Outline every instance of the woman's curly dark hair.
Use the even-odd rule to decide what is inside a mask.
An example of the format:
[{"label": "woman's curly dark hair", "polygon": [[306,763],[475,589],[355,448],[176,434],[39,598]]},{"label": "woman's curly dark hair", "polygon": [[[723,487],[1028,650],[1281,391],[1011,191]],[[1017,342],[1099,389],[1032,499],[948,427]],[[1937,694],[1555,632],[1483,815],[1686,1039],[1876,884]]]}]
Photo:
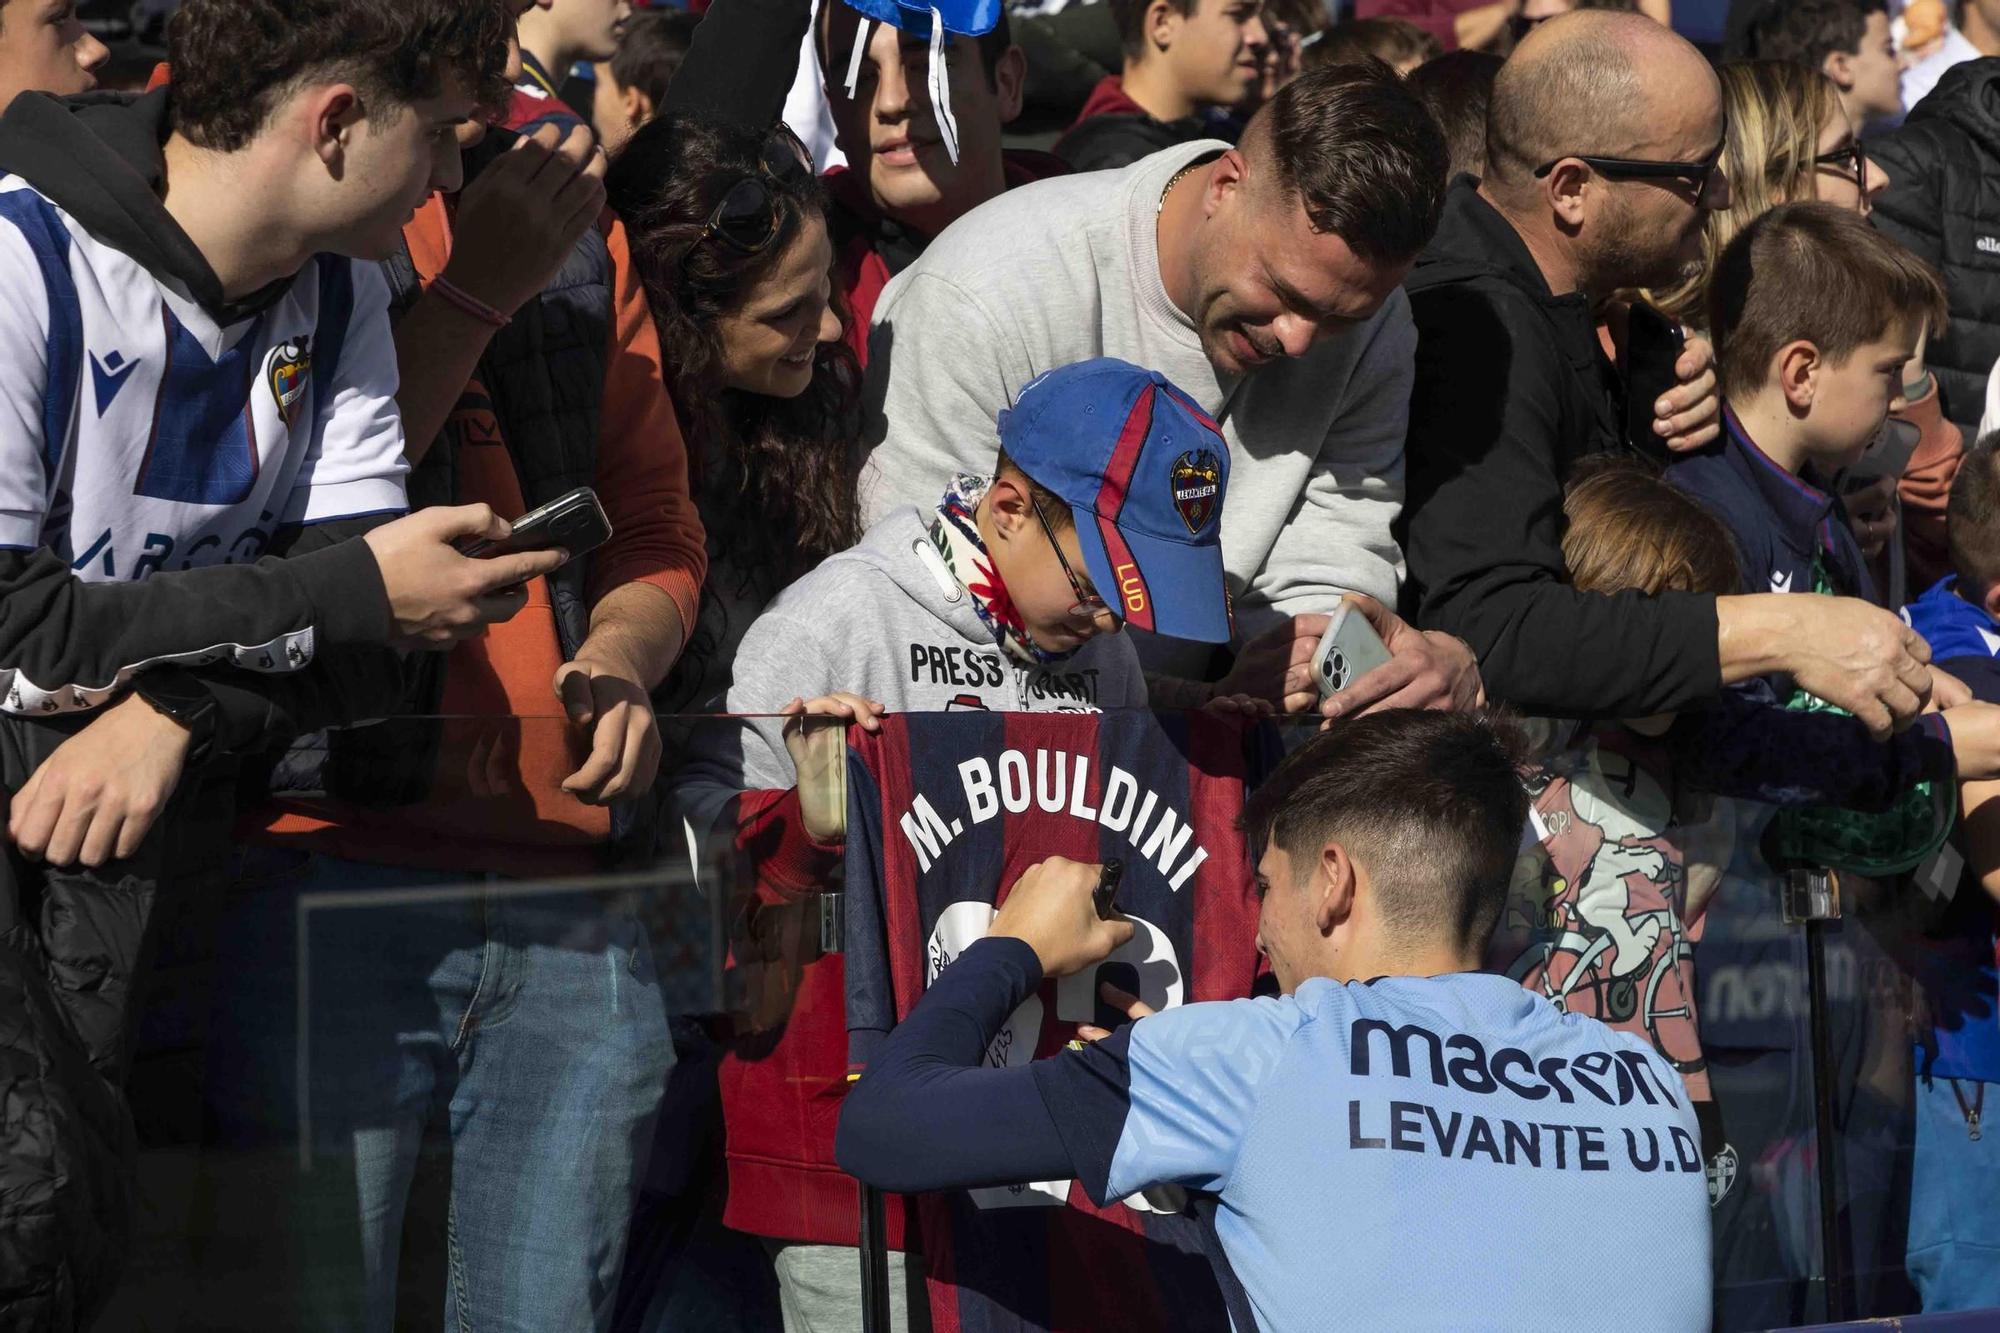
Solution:
[{"label": "woman's curly dark hair", "polygon": [[[628,228],[634,260],[657,322],[679,421],[697,465],[721,460],[701,481],[702,511],[718,549],[748,576],[766,576],[781,586],[858,538],[854,463],[860,428],[858,361],[843,341],[820,346],[810,387],[796,399],[782,399],[730,390],[724,386],[720,321],[739,307],[812,217],[824,219],[826,191],[809,172],[781,182],[764,173],[760,163],[768,135],[670,114],[638,129],[612,165],[607,182],[610,201]],[[779,203],[779,238],[755,255],[702,235],[706,222],[729,189],[751,174],[765,177]]]}]

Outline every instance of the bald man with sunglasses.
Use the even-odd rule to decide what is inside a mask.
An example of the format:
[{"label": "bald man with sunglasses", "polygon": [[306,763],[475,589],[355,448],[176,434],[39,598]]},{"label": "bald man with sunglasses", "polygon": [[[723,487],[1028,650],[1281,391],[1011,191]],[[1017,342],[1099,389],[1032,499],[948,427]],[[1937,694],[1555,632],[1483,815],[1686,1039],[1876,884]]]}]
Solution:
[{"label": "bald man with sunglasses", "polygon": [[1730,185],[1720,163],[1725,128],[1720,83],[1694,46],[1642,16],[1590,10],[1552,19],[1529,36],[1498,75],[1489,117],[1487,174],[1454,181],[1436,237],[1406,284],[1419,337],[1408,449],[1408,502],[1398,531],[1409,565],[1403,612],[1427,629],[1462,636],[1476,651],[1490,697],[1531,712],[1567,716],[1645,716],[1682,709],[1733,683],[1777,669],[1860,716],[1879,735],[1910,721],[1931,691],[1927,649],[1895,616],[1854,599],[1581,593],[1567,586],[1560,547],[1563,486],[1573,466],[1589,454],[1630,452],[1657,459],[1710,444],[1718,432],[1712,348],[1690,337],[1674,369],[1679,386],[1659,399],[1651,433],[1627,439],[1626,377],[1601,344],[1599,325],[1624,332],[1618,293],[1673,281],[1696,258],[1707,214],[1728,206]]}]

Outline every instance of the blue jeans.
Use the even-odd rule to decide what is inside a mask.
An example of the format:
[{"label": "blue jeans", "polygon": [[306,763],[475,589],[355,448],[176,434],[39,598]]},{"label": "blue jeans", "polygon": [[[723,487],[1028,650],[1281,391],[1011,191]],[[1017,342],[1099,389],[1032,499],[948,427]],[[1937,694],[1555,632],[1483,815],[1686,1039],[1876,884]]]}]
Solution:
[{"label": "blue jeans", "polygon": [[[1921,1294],[1924,1313],[2000,1308],[2000,1084],[1950,1079],[1919,1073],[1916,1079],[1915,1114],[1916,1123],[1907,1260],[1909,1276]],[[1982,1137],[1971,1138],[1965,1110],[1977,1100],[1981,1102]]]},{"label": "blue jeans", "polygon": [[[608,1328],[618,1290],[626,1233],[673,1050],[645,932],[624,903],[601,893],[527,892],[503,882],[250,848],[223,935],[221,1033],[209,1062],[210,1109],[226,1143],[260,1142],[296,1153],[308,1179],[295,1197],[323,1216],[301,1219],[309,1239],[292,1244],[301,1323],[384,1331],[411,1323],[413,1303],[434,1319],[440,1300],[435,1288],[412,1298],[412,1281],[439,1283],[444,1327],[457,1333]],[[438,1180],[435,1215],[404,1228],[419,1177]]]}]

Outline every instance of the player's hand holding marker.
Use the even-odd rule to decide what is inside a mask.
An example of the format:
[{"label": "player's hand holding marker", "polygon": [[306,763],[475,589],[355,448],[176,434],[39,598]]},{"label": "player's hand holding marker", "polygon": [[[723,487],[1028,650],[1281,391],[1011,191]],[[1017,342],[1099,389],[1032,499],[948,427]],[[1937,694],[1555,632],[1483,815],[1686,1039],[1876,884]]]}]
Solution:
[{"label": "player's hand holding marker", "polygon": [[1130,921],[1114,911],[1107,917],[1099,915],[1095,898],[1103,866],[1055,857],[1031,866],[1013,885],[992,924],[988,935],[1019,938],[1036,951],[1045,976],[1061,978],[1097,965],[1132,937],[1134,927]]}]

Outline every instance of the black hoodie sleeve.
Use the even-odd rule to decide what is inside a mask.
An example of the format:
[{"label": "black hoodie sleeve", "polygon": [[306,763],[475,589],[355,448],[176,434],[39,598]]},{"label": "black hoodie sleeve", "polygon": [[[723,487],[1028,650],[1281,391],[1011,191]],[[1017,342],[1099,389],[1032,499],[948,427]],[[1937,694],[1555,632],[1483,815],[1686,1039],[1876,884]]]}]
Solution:
[{"label": "black hoodie sleeve", "polygon": [[1539,362],[1561,355],[1531,324],[1539,313],[1507,296],[1456,283],[1412,294],[1412,311],[1420,333],[1408,439],[1405,550],[1409,574],[1406,610],[1422,628],[1446,631],[1465,639],[1476,652],[1489,696],[1532,714],[1578,717],[1636,717],[1676,710],[1721,689],[1715,598],[1688,593],[1592,595],[1568,587],[1561,549],[1563,489],[1561,377],[1570,367]]},{"label": "black hoodie sleeve", "polygon": [[723,122],[762,131],[781,121],[785,101],[797,75],[802,42],[813,17],[813,0],[715,0],[694,30],[689,50],[668,89],[660,112]]},{"label": "black hoodie sleeve", "polygon": [[387,517],[316,524],[285,535],[279,552],[253,563],[159,572],[138,582],[84,582],[49,550],[0,550],[0,711],[33,716],[92,709],[108,701],[136,672],[157,666],[223,664],[257,670],[287,663],[294,667],[340,649],[385,643],[393,629],[384,583],[372,552],[357,536]]}]

